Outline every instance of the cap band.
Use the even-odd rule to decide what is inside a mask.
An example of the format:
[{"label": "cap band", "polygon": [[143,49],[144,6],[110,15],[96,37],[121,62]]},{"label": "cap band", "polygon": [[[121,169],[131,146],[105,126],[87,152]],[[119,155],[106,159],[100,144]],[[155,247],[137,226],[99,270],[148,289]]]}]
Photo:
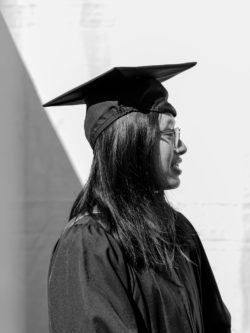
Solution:
[{"label": "cap band", "polygon": [[[85,118],[85,135],[91,146],[94,150],[95,143],[99,135],[116,120],[130,113],[135,112],[140,112],[146,114],[150,112],[167,113],[171,113],[175,117],[177,113],[173,106],[168,102],[167,102],[166,98],[162,98],[157,100],[157,102],[150,109],[146,110],[140,110],[136,108],[132,107],[127,107],[118,103],[117,101],[109,101],[102,103],[96,104],[90,108],[94,108],[87,114],[93,116],[93,120]],[[95,117],[95,113],[101,113],[101,115],[96,121]],[[101,112],[100,108],[104,108],[105,112]]]},{"label": "cap band", "polygon": [[103,114],[102,115],[95,124],[94,128],[91,130],[91,134],[90,139],[87,138],[93,150],[96,140],[100,134],[116,120],[132,112],[138,112],[138,110],[132,107],[125,107],[121,105],[113,105]]}]

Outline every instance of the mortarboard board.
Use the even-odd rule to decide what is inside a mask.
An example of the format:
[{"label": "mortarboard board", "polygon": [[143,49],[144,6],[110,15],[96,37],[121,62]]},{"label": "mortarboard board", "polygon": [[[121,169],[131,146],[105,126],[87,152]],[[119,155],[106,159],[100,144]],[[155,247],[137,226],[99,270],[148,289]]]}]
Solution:
[{"label": "mortarboard board", "polygon": [[94,147],[96,140],[100,133],[117,119],[131,112],[140,112],[147,113],[151,111],[155,112],[164,113],[168,112],[176,116],[176,112],[172,105],[167,100],[168,96],[168,92],[161,83],[186,70],[196,65],[196,62],[188,62],[190,63],[134,67],[116,67],[77,87],[44,104],[43,107],[54,106],[87,104],[87,111],[84,126],[85,130],[85,134],[92,148]]}]

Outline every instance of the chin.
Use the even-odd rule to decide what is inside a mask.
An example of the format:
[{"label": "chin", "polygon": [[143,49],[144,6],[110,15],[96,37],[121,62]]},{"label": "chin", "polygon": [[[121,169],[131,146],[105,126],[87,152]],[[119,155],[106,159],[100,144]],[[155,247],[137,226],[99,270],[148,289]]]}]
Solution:
[{"label": "chin", "polygon": [[174,178],[176,179],[172,179],[166,182],[166,184],[164,184],[164,190],[169,190],[178,188],[180,184],[180,179],[178,178]]},{"label": "chin", "polygon": [[162,191],[174,189],[178,188],[180,184],[180,180],[179,176],[166,176],[162,175],[161,177],[157,179],[157,189],[160,190],[164,190]]}]

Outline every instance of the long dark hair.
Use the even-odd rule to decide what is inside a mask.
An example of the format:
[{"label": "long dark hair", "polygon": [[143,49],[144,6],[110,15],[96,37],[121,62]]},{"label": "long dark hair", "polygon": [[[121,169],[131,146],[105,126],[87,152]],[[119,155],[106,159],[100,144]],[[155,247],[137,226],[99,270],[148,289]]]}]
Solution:
[{"label": "long dark hair", "polygon": [[166,200],[163,191],[157,191],[153,161],[153,154],[154,146],[158,133],[158,113],[152,112],[145,114],[138,112],[132,112],[118,119],[99,136],[94,147],[94,155],[89,177],[87,182],[74,203],[70,215],[70,220],[86,213],[91,215],[95,206],[101,212],[102,222],[107,230],[118,240],[128,261],[136,268],[164,267],[171,270],[173,266],[176,244],[175,219],[175,211]]}]

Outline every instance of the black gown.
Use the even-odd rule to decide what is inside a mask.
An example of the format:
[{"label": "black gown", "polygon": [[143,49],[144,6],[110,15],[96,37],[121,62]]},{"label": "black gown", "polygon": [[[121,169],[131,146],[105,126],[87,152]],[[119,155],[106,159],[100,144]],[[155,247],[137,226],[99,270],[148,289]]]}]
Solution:
[{"label": "black gown", "polygon": [[127,263],[118,242],[91,216],[84,216],[77,221],[68,225],[56,245],[51,258],[48,281],[49,323],[51,333],[192,333],[230,333],[230,315],[222,300],[210,266],[199,237],[190,223],[182,214],[178,213],[178,221],[187,225],[192,231],[193,236],[194,248],[188,255],[192,262],[179,255],[178,266],[171,277],[164,271],[147,270],[137,271]]}]

